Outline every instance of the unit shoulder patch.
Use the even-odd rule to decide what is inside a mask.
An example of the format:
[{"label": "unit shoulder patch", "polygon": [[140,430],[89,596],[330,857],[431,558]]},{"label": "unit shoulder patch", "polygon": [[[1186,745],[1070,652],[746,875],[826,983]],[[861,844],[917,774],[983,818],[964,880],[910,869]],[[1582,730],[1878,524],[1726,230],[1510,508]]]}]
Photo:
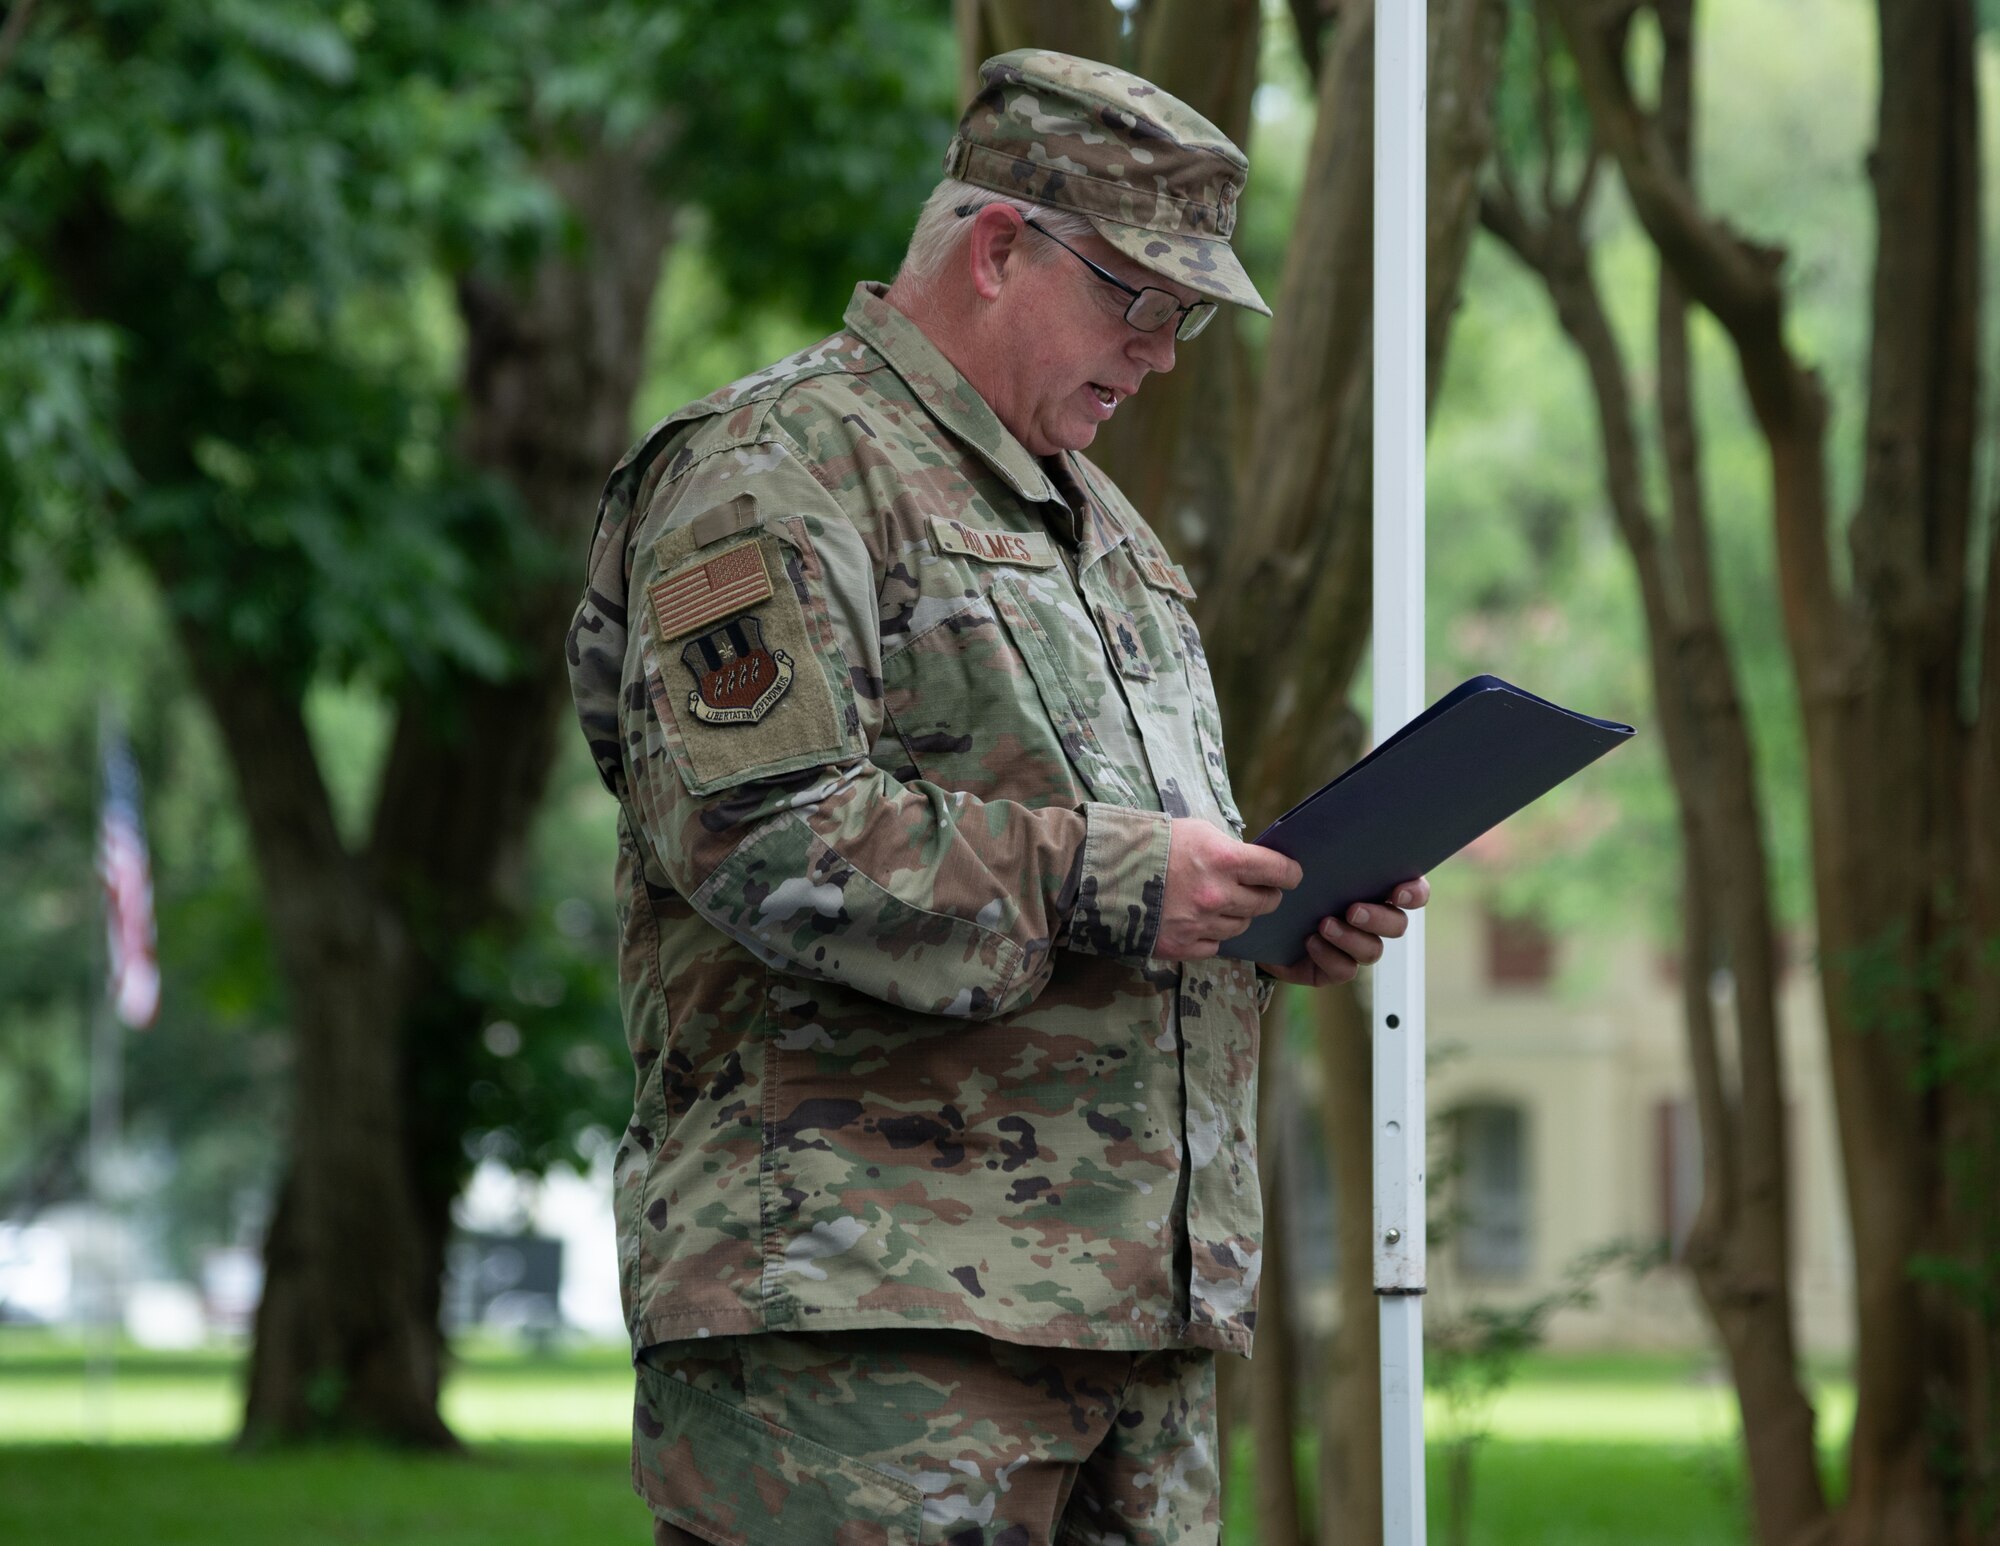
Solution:
[{"label": "unit shoulder patch", "polygon": [[645,587],[652,604],[646,680],[668,749],[690,792],[701,796],[743,781],[838,761],[850,753],[842,722],[853,717],[837,703],[827,662],[838,657],[837,641],[816,589],[823,583],[818,559],[800,530],[782,536],[768,529],[743,541],[681,557],[677,567]]},{"label": "unit shoulder patch", "polygon": [[743,615],[687,643],[680,656],[697,684],[687,697],[687,708],[698,720],[710,725],[754,724],[761,720],[788,690],[796,673],[792,657],[783,649],[766,647],[759,617]]}]

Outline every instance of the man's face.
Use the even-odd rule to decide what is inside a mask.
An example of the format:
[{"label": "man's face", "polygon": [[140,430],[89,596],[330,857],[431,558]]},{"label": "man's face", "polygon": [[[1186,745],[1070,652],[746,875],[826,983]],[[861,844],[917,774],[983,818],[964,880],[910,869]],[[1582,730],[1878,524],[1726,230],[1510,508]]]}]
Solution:
[{"label": "man's face", "polygon": [[[1005,426],[1034,455],[1084,449],[1150,372],[1171,370],[1175,361],[1173,322],[1152,333],[1139,332],[1123,319],[1132,297],[1109,284],[1049,238],[1022,225],[996,321],[1002,342],[990,358],[983,393]],[[1203,297],[1128,259],[1095,234],[1065,241],[1134,288],[1163,288],[1187,305]],[[1027,261],[1030,246],[1046,248]]]}]

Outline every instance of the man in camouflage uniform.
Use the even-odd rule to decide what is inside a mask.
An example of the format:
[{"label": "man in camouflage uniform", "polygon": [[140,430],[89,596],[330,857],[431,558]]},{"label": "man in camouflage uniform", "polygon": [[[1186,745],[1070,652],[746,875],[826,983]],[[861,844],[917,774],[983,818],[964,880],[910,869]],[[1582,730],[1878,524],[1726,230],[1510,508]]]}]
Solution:
[{"label": "man in camouflage uniform", "polygon": [[[616,1161],[622,1292],[639,1362],[633,1474],[664,1542],[996,1545],[1215,1542],[1214,1352],[1249,1353],[1261,1256],[1253,1126],[1258,1021],[1269,984],[1215,950],[1300,878],[1293,861],[1243,842],[1186,576],[1117,489],[1079,453],[1119,404],[1224,302],[1266,309],[1227,244],[1246,165],[1237,147],[1186,106],[1128,74],[1063,55],[1027,50],[989,60],[893,288],[861,284],[838,334],[668,417],[612,473],[570,650],[578,709],[605,780],[619,800],[623,1009],[638,1072],[636,1110]],[[1344,981],[1406,922],[1386,904],[1325,921],[1289,981]]]}]

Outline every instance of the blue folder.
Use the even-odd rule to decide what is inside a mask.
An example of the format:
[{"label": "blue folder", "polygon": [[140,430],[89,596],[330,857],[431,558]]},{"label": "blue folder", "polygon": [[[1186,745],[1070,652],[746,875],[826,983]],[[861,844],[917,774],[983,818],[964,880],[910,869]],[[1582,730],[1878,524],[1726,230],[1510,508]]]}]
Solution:
[{"label": "blue folder", "polygon": [[1341,914],[1355,902],[1387,900],[1396,885],[1426,874],[1472,841],[1633,735],[1633,727],[1572,712],[1490,675],[1478,675],[1453,690],[1340,775],[1282,815],[1253,841],[1297,859],[1306,874],[1275,911],[1253,921],[1249,929],[1219,947],[1223,956],[1289,966],[1304,957],[1306,940],[1324,916]]}]

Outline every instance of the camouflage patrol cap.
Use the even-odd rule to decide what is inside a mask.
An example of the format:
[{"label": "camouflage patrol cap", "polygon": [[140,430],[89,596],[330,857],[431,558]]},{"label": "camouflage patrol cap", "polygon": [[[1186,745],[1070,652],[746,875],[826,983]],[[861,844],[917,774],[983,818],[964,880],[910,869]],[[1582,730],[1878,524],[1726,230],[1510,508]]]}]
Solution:
[{"label": "camouflage patrol cap", "polygon": [[1199,113],[1139,77],[1100,63],[1052,51],[1025,49],[994,56],[980,66],[982,87],[968,108],[945,155],[946,175],[982,188],[1083,214],[1111,245],[1138,263],[1199,293],[1271,315],[1229,244],[1248,161],[1235,145]]}]

